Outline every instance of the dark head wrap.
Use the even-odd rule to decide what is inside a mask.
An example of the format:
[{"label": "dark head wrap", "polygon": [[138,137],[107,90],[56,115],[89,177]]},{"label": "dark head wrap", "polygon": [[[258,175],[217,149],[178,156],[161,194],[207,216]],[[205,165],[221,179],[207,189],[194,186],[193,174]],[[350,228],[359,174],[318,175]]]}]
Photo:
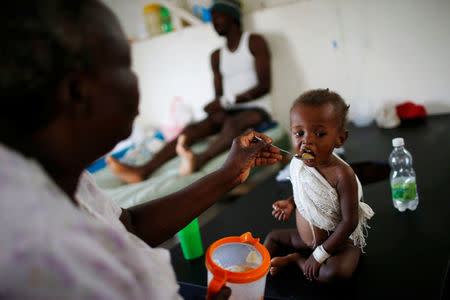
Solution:
[{"label": "dark head wrap", "polygon": [[214,0],[211,8],[211,12],[215,11],[224,13],[232,17],[238,21],[240,24],[241,18],[241,4],[239,0]]}]

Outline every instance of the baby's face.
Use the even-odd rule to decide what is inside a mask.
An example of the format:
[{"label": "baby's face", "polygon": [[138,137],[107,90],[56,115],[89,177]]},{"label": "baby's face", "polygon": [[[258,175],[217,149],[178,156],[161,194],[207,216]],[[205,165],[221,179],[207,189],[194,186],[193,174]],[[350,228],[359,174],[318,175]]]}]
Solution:
[{"label": "baby's face", "polygon": [[333,106],[327,103],[320,106],[314,106],[310,105],[298,104],[293,108],[290,115],[291,129],[291,134],[294,147],[297,154],[301,155],[306,152],[313,155],[315,159],[308,161],[304,161],[305,164],[312,167],[326,165],[330,160],[333,149],[342,145],[346,137],[346,132],[341,127],[335,113]]}]

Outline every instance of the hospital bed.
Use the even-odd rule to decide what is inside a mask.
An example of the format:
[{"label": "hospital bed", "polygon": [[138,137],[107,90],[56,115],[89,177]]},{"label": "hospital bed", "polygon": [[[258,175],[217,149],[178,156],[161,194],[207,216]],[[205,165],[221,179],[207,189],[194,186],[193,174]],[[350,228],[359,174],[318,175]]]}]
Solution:
[{"label": "hospital bed", "polygon": [[[104,162],[103,158],[91,165],[88,169],[93,175],[99,187],[122,207],[126,208],[158,198],[177,191],[185,187],[204,176],[220,168],[226,159],[229,151],[226,151],[211,160],[199,170],[187,176],[179,176],[178,171],[180,163],[180,158],[176,157],[170,160],[157,170],[148,178],[141,182],[133,184],[125,184],[111,172]],[[272,122],[254,129],[271,137],[274,141],[275,145],[288,149],[290,146],[289,138],[284,129],[277,122]],[[193,153],[198,153],[204,151],[211,142],[211,139],[206,139],[191,146]],[[124,157],[128,151],[133,151],[134,147],[132,146],[112,155],[117,158]],[[265,167],[257,167],[252,170],[250,177],[261,171]],[[151,158],[151,154],[144,159],[137,163],[141,164]]]}]

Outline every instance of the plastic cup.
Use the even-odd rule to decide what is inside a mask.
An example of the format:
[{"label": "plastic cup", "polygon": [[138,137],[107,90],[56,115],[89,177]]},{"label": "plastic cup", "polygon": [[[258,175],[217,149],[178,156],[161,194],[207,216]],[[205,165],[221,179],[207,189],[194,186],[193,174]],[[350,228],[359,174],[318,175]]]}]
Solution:
[{"label": "plastic cup", "polygon": [[263,299],[267,274],[270,266],[270,255],[267,249],[256,239],[252,237],[251,233],[248,232],[238,237],[229,237],[221,239],[212,244],[208,249],[205,258],[205,262],[208,272],[208,282],[207,299],[211,299],[225,285],[232,289],[232,294],[231,298],[236,300],[259,299]]},{"label": "plastic cup", "polygon": [[184,228],[178,232],[178,235],[184,257],[188,260],[193,259],[199,257],[203,255],[203,248],[200,231],[198,221],[198,219],[196,218]]}]

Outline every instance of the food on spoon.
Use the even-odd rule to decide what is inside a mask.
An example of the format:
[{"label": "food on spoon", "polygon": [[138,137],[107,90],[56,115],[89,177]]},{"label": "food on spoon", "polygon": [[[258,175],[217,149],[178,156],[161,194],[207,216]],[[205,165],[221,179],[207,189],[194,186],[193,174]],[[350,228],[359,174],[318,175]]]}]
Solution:
[{"label": "food on spoon", "polygon": [[301,157],[303,159],[307,159],[311,160],[309,159],[314,159],[314,156],[311,154],[307,152],[304,152]]}]

